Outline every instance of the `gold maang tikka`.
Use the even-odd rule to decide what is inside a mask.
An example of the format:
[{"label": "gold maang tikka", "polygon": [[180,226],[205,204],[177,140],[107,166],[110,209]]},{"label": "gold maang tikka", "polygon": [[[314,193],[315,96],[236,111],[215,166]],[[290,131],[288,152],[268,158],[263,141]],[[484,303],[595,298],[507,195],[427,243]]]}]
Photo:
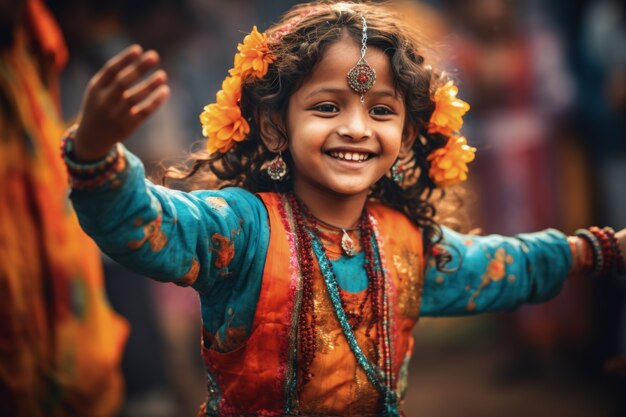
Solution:
[{"label": "gold maang tikka", "polygon": [[365,17],[362,15],[362,33],[360,57],[356,65],[349,70],[347,74],[348,86],[358,94],[360,94],[360,100],[363,104],[365,93],[375,84],[376,78],[376,72],[368,63],[365,58],[365,56],[367,49],[367,25]]}]

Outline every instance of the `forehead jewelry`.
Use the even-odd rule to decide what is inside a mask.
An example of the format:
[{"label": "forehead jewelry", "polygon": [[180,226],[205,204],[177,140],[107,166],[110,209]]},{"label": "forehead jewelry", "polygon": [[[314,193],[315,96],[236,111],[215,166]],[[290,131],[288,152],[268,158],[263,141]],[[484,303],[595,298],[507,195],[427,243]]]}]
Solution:
[{"label": "forehead jewelry", "polygon": [[365,56],[367,49],[367,25],[365,17],[362,15],[362,33],[360,57],[356,65],[348,71],[347,76],[349,87],[358,94],[360,94],[360,100],[363,104],[365,93],[375,84],[376,78],[376,72],[368,63],[365,58]]}]

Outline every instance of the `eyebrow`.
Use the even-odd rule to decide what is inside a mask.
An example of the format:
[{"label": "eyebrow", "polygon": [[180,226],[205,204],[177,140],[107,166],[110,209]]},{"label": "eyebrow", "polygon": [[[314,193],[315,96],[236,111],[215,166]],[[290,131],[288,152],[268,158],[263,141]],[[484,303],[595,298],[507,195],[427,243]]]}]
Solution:
[{"label": "eyebrow", "polygon": [[[306,99],[311,97],[323,93],[342,94],[351,93],[355,92],[346,88],[328,87],[322,87],[312,91],[312,92],[306,95],[305,98]],[[373,92],[368,92],[364,95],[368,95],[378,97],[390,97],[394,99],[399,100],[399,98],[394,91],[388,89],[384,89]]]}]

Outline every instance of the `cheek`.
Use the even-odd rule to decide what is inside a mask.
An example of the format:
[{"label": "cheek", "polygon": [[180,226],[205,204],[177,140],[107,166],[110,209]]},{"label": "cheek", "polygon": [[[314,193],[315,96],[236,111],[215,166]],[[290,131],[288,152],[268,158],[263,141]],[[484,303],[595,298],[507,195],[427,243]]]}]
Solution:
[{"label": "cheek", "polygon": [[393,153],[399,153],[402,143],[403,129],[395,126],[394,127],[390,127],[384,131],[385,142],[384,142],[388,152]]}]

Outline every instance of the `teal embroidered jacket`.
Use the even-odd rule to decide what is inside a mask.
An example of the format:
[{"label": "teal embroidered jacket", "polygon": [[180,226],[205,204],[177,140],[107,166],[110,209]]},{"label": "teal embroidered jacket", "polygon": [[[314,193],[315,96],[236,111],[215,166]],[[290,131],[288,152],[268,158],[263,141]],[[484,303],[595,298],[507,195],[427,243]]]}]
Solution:
[{"label": "teal embroidered jacket", "polygon": [[[228,328],[250,329],[258,299],[269,240],[269,229],[266,209],[259,198],[243,189],[231,188],[215,191],[179,192],[155,185],[145,179],[143,167],[138,158],[126,151],[127,166],[115,186],[109,183],[95,190],[72,192],[70,197],[83,228],[98,244],[105,253],[130,269],[158,280],[193,287],[200,297],[204,330],[215,339],[217,349],[228,350],[234,346],[227,340]],[[427,259],[420,312],[422,316],[454,316],[513,309],[521,304],[545,301],[557,294],[571,267],[571,252],[565,236],[554,229],[512,237],[463,235],[444,227],[444,241],[453,256],[449,272],[440,272]],[[332,262],[343,290],[354,292],[365,289],[367,277],[362,266],[364,258],[362,252],[353,258],[343,257]]]}]

